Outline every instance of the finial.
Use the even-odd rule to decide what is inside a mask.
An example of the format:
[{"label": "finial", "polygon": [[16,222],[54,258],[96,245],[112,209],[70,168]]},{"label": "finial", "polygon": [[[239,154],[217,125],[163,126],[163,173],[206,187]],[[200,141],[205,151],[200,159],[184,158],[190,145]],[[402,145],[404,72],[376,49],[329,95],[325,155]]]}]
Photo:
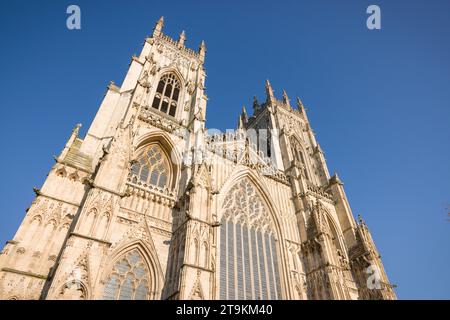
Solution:
[{"label": "finial", "polygon": [[241,130],[244,129],[244,124],[241,114],[238,118],[238,122],[237,129]]},{"label": "finial", "polygon": [[259,108],[259,104],[257,100],[257,98],[255,95],[253,98],[253,109],[254,115]]},{"label": "finial", "polygon": [[296,98],[297,102],[297,106],[300,112],[301,111],[304,109],[304,106],[300,98],[298,97]]},{"label": "finial", "polygon": [[246,116],[247,116],[247,113],[245,105],[243,105],[242,108],[242,114]]},{"label": "finial", "polygon": [[159,36],[161,33],[162,29],[164,25],[164,18],[162,15],[159,20],[157,22],[153,30],[153,36]]},{"label": "finial", "polygon": [[266,89],[267,101],[268,102],[272,103],[276,101],[275,100],[273,90],[271,85],[268,79],[266,81],[266,86],[265,84]]},{"label": "finial", "polygon": [[248,121],[248,117],[245,105],[243,105],[242,108],[242,110],[238,120],[238,129],[244,129],[245,127],[245,125]]},{"label": "finial", "polygon": [[358,214],[358,220],[360,225],[364,224],[363,218],[362,218],[361,214]]},{"label": "finial", "polygon": [[289,98],[285,90],[283,88],[283,102],[289,107],[291,107]]},{"label": "finial", "polygon": [[78,136],[79,130],[82,126],[82,125],[83,124],[80,123],[76,124],[76,125],[72,131],[74,135],[75,134],[77,136]]},{"label": "finial", "polygon": [[306,113],[306,109],[303,104],[302,100],[298,97],[295,99],[297,100],[296,102],[298,110],[307,122],[308,122],[308,118]]},{"label": "finial", "polygon": [[186,37],[185,31],[183,30],[179,36],[178,42],[179,46],[184,46],[184,44]]},{"label": "finial", "polygon": [[319,153],[324,154],[324,153],[319,143],[317,142],[315,147],[314,150],[314,154]]},{"label": "finial", "polygon": [[203,63],[204,62],[206,51],[206,46],[204,41],[202,40],[201,45],[200,43],[199,51],[200,59]]},{"label": "finial", "polygon": [[334,174],[330,179],[330,184],[338,184],[343,185],[342,181],[341,180],[336,172],[334,172]]}]

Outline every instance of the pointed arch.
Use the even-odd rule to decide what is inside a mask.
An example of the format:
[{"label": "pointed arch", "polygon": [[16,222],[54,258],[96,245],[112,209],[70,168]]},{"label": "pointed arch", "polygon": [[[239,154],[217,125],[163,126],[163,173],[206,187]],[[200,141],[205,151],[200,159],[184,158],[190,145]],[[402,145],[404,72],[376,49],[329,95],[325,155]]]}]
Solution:
[{"label": "pointed arch", "polygon": [[298,137],[299,136],[295,134],[290,137],[291,152],[292,151],[294,159],[296,160],[304,166],[303,171],[304,176],[307,180],[311,180],[312,178],[311,172],[312,166],[308,152],[308,148],[307,147],[302,140]]},{"label": "pointed arch", "polygon": [[224,184],[220,204],[220,211],[219,218],[221,222],[219,241],[219,254],[220,259],[219,274],[220,299],[278,299],[286,294],[281,290],[287,285],[281,286],[282,282],[286,278],[283,263],[285,254],[280,244],[284,242],[280,225],[277,217],[278,213],[270,197],[266,187],[252,171],[245,169],[236,173],[232,179]]},{"label": "pointed arch", "polygon": [[76,280],[72,280],[63,284],[60,289],[56,298],[59,300],[89,300],[90,295],[90,291],[83,281]]},{"label": "pointed arch", "polygon": [[86,212],[85,210],[84,215],[82,219],[82,223],[80,223],[78,227],[81,233],[85,235],[90,236],[92,232],[94,224],[96,220],[99,213],[99,211],[96,207],[92,207]]},{"label": "pointed arch", "polygon": [[29,221],[29,227],[27,232],[25,233],[24,238],[24,242],[27,242],[34,243],[34,242],[39,234],[38,230],[40,229],[43,224],[43,219],[42,215],[38,214],[35,214]]},{"label": "pointed arch", "polygon": [[170,165],[168,156],[162,148],[156,143],[152,143],[140,149],[137,156],[131,167],[131,181],[136,184],[147,186],[153,186],[162,189],[168,188],[170,186],[173,175],[172,171],[172,166]]},{"label": "pointed arch", "polygon": [[154,131],[145,134],[138,138],[135,144],[135,149],[133,157],[133,160],[137,160],[137,158],[145,149],[147,147],[154,144],[158,145],[158,146],[164,154],[169,163],[171,176],[168,183],[168,188],[172,190],[176,190],[177,188],[181,167],[181,156],[174,143],[167,133],[160,131]]},{"label": "pointed arch", "polygon": [[37,241],[36,251],[41,251],[45,250],[48,246],[51,240],[54,235],[54,231],[57,229],[57,225],[58,225],[55,219],[52,219],[46,222],[39,239]]},{"label": "pointed arch", "polygon": [[157,76],[157,79],[159,79],[164,75],[170,73],[171,73],[175,74],[180,82],[180,83],[183,88],[185,83],[185,79],[184,77],[178,69],[172,66],[168,66],[160,69]]},{"label": "pointed arch", "polygon": [[211,176],[207,166],[205,162],[203,162],[198,169],[198,170],[195,175],[195,180],[208,190],[211,190],[212,183],[211,182]]},{"label": "pointed arch", "polygon": [[111,215],[109,211],[104,211],[98,218],[97,216],[98,222],[95,227],[94,237],[98,239],[102,239],[105,237],[106,233],[110,220]]},{"label": "pointed arch", "polygon": [[110,265],[106,269],[102,277],[104,285],[102,289],[102,294],[101,299],[123,299],[150,300],[159,299],[164,282],[164,276],[157,255],[142,240],[135,240],[115,249],[111,256],[112,257]]},{"label": "pointed arch", "polygon": [[336,220],[326,206],[322,205],[323,210],[325,213],[327,221],[331,234],[332,238],[333,236],[333,241],[336,247],[336,249],[339,249],[342,253],[346,252],[345,245],[343,241],[343,233],[341,229],[339,224],[336,221]]},{"label": "pointed arch", "polygon": [[152,97],[152,101],[150,105],[152,108],[157,110],[172,117],[176,117],[180,113],[182,97],[183,89],[183,78],[179,71],[175,68],[165,68],[160,71],[157,77],[157,85],[153,92]]},{"label": "pointed arch", "polygon": [[[237,184],[241,180],[245,178],[249,179],[256,189],[266,205],[270,216],[273,222],[276,231],[276,235],[280,238],[279,241],[284,240],[284,233],[283,235],[281,224],[278,218],[280,216],[280,212],[278,211],[277,207],[272,199],[268,188],[264,182],[253,171],[245,167],[241,167],[243,168],[238,169],[228,181],[223,184],[219,191],[220,192],[219,199],[219,207],[222,208],[224,200],[231,188]],[[221,219],[221,215],[219,215],[218,219]]]}]

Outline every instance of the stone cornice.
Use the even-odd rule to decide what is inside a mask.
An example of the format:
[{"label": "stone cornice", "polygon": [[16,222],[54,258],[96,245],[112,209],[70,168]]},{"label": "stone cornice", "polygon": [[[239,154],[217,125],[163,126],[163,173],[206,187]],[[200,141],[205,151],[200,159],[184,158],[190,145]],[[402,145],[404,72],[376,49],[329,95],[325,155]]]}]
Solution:
[{"label": "stone cornice", "polygon": [[176,131],[180,130],[180,134],[184,133],[180,129],[185,127],[174,119],[169,118],[169,116],[164,114],[158,110],[154,109],[149,106],[146,106],[141,109],[138,116],[138,119],[160,129],[161,129],[170,133],[176,134]]},{"label": "stone cornice", "polygon": [[55,161],[60,164],[70,167],[77,170],[81,171],[90,175],[94,172],[86,169],[80,166],[76,166],[75,164],[68,162],[64,160],[61,160],[57,158],[55,158]]},{"label": "stone cornice", "polygon": [[153,44],[162,43],[169,46],[173,49],[179,50],[189,58],[198,60],[199,63],[202,64],[202,62],[198,53],[191,49],[184,46],[184,45],[180,46],[178,42],[173,39],[169,36],[162,33],[160,33],[160,34],[154,37],[146,38],[146,42],[153,45]]},{"label": "stone cornice", "polygon": [[78,203],[72,202],[56,198],[56,197],[51,196],[44,194],[43,193],[39,191],[38,197],[39,196],[40,196],[53,200],[61,202],[77,207],[78,207],[82,204]]},{"label": "stone cornice", "polygon": [[214,270],[212,269],[210,269],[202,267],[187,263],[183,263],[181,267],[188,267],[197,269],[208,272],[213,273],[214,273]]},{"label": "stone cornice", "polygon": [[169,201],[172,205],[174,205],[176,201],[176,197],[174,193],[172,191],[168,190],[159,189],[159,188],[149,185],[146,187],[132,182],[130,178],[129,178],[127,182],[127,191],[125,192],[125,196],[131,196],[134,188],[141,190],[156,197],[160,197],[165,199]]},{"label": "stone cornice", "polygon": [[2,267],[1,271],[6,272],[14,273],[16,274],[23,275],[40,279],[45,280],[47,279],[47,276],[33,273],[10,268],[5,268],[7,267],[3,268]]},{"label": "stone cornice", "polygon": [[69,235],[90,240],[102,243],[108,245],[106,246],[111,246],[112,244],[113,243],[103,240],[88,236],[73,232]]}]

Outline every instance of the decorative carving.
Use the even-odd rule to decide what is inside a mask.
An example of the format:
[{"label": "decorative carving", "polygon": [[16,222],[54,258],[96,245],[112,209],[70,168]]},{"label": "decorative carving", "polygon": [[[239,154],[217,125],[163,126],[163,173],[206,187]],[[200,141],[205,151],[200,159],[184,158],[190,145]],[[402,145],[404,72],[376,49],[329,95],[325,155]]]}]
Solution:
[{"label": "decorative carving", "polygon": [[86,300],[87,296],[84,288],[80,283],[76,282],[69,282],[65,284],[64,284],[61,289],[57,298],[61,300]]},{"label": "decorative carving", "polygon": [[247,178],[243,179],[230,190],[224,201],[223,210],[223,217],[226,219],[232,219],[244,223],[249,226],[253,226],[261,228],[265,230],[273,230],[272,222],[260,196],[251,182]]},{"label": "decorative carving", "polygon": [[[143,73],[143,74],[139,80],[138,81],[138,82],[141,86],[145,88],[149,88],[150,87],[150,83],[148,77],[149,79],[149,73],[146,69]],[[138,96],[136,100],[139,101],[139,97]]]},{"label": "decorative carving", "polygon": [[190,81],[189,81],[187,86],[187,90],[190,95],[192,95],[194,93],[196,86],[196,84],[194,82]]},{"label": "decorative carving", "polygon": [[199,269],[197,272],[197,276],[194,284],[191,290],[188,300],[203,300],[204,298],[203,290],[202,289],[200,279],[201,272]]},{"label": "decorative carving", "polygon": [[168,118],[168,116],[156,114],[158,110],[152,109],[148,106],[144,106],[141,111],[138,117],[141,120],[161,129],[174,134],[182,138],[184,132],[179,124],[172,120]]}]

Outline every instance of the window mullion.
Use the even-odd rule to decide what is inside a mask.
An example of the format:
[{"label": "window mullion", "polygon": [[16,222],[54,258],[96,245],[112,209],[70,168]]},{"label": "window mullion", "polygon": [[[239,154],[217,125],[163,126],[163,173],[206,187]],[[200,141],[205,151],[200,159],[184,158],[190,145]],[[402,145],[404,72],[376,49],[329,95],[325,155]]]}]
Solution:
[{"label": "window mullion", "polygon": [[158,110],[162,111],[161,110],[162,104],[164,100],[166,87],[167,87],[168,82],[166,79],[162,94],[161,95],[161,99],[160,104]]}]

